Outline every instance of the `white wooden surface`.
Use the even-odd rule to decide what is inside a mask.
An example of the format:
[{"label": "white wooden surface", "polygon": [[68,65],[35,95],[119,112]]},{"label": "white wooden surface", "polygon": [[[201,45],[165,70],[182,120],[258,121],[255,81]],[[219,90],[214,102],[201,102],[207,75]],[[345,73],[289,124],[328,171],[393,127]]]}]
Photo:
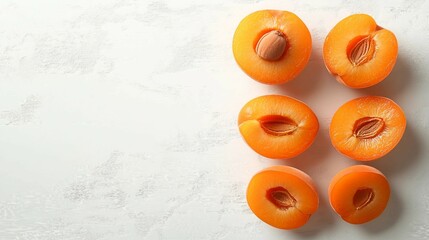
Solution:
[{"label": "white wooden surface", "polygon": [[[1,0],[0,8],[0,239],[68,239],[72,240],[143,239],[403,239],[429,239],[429,99],[429,47],[429,1],[421,0],[369,1],[321,0],[287,1],[211,1],[189,0],[178,1],[88,0],[58,1],[53,0],[25,1]],[[371,164],[385,173],[391,183],[392,197],[382,217],[366,225],[356,226],[345,223],[331,211],[327,197],[329,180],[342,168],[357,163],[342,156],[332,148],[328,135],[330,118],[338,107],[348,100],[362,95],[381,95],[391,98],[403,107],[408,119],[408,126],[401,143],[387,156]],[[265,8],[290,10],[300,16],[310,29],[313,39],[313,53],[308,66],[296,80],[281,86],[266,86],[249,79],[234,62],[231,48],[232,36],[239,21],[250,12]],[[345,16],[360,12],[372,15],[380,25],[395,32],[399,42],[399,58],[393,72],[383,83],[365,90],[351,90],[337,83],[326,71],[321,57],[324,38],[330,29]],[[241,139],[236,124],[237,115],[243,104],[256,96],[273,93],[289,95],[307,103],[317,114],[321,127],[315,143],[308,151],[293,160],[282,162],[266,159],[257,155]],[[245,189],[252,175],[263,168],[275,164],[285,164],[297,167],[311,175],[317,184],[321,199],[320,208],[305,227],[294,231],[281,231],[264,224],[251,213],[245,200]]]}]

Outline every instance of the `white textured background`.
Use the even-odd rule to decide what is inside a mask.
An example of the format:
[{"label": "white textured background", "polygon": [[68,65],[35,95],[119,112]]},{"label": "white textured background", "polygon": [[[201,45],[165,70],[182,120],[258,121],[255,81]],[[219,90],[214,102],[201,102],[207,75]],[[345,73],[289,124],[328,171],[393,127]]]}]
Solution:
[{"label": "white textured background", "polygon": [[[429,239],[429,65],[429,1],[422,0],[370,1],[319,0],[295,1],[198,1],[112,0],[28,1],[0,0],[0,239],[80,240],[157,239]],[[402,106],[408,118],[408,126],[401,143],[387,156],[371,164],[384,172],[390,181],[393,192],[388,207],[380,218],[365,225],[357,226],[346,224],[332,212],[327,201],[327,190],[330,179],[340,169],[357,163],[342,156],[331,147],[328,135],[328,125],[335,110],[346,101],[360,95],[382,95],[391,98]],[[282,86],[266,86],[249,79],[234,62],[231,48],[232,36],[239,21],[250,12],[267,8],[294,11],[307,25],[313,35],[313,53],[308,66],[296,80]],[[351,90],[337,83],[325,70],[321,55],[323,41],[328,31],[341,19],[352,13],[369,13],[382,26],[396,33],[400,48],[398,61],[391,75],[382,83],[366,90]],[[321,128],[313,147],[300,156],[285,163],[259,157],[241,139],[236,124],[236,118],[241,106],[254,97],[271,93],[283,94],[295,97],[307,103],[319,117]],[[248,208],[245,199],[245,189],[252,175],[263,168],[275,164],[285,164],[297,167],[311,175],[317,184],[321,199],[320,208],[305,227],[294,231],[277,230],[259,221]]]}]

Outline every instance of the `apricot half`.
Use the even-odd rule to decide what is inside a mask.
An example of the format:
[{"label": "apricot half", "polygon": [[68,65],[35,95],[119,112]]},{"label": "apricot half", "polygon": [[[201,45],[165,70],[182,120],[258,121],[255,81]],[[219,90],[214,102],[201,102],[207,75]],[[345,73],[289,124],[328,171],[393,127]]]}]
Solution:
[{"label": "apricot half", "polygon": [[386,97],[372,96],[367,96],[354,99],[341,106],[335,113],[332,119],[330,127],[330,136],[333,146],[341,153],[353,159],[363,161],[369,161],[377,159],[385,155],[393,149],[400,141],[404,133],[406,126],[406,118],[401,108],[394,102]]},{"label": "apricot half", "polygon": [[319,202],[318,194],[310,177],[303,172],[295,168],[287,166],[274,166],[265,169],[254,175],[249,184],[247,190],[247,201],[250,208],[256,216],[266,223],[274,227],[282,229],[294,229],[303,226],[309,219],[312,214],[317,211]]},{"label": "apricot half", "polygon": [[364,14],[354,14],[340,21],[328,34],[325,41],[323,51],[323,57],[327,68],[330,73],[337,77],[338,81],[351,88],[365,88],[377,84],[386,78],[390,73],[395,65],[398,53],[398,46],[396,38],[392,32],[377,25],[375,21],[371,16]]},{"label": "apricot half", "polygon": [[299,100],[289,97],[277,95],[266,95],[251,100],[241,109],[238,119],[239,130],[244,139],[252,149],[261,155],[269,158],[280,159],[292,158],[298,155],[304,151],[311,145],[315,138],[319,128],[319,124],[316,116],[308,106]]},{"label": "apricot half", "polygon": [[346,222],[353,224],[361,224],[372,220],[378,217],[383,212],[387,205],[390,195],[390,186],[385,176],[378,170],[372,167],[363,165],[355,165],[342,170],[335,175],[330,184],[329,189],[329,197],[330,203],[335,212],[341,216]]},{"label": "apricot half", "polygon": [[291,12],[275,10],[260,10],[245,17],[239,24],[235,32],[233,39],[233,53],[236,61],[243,71],[252,78],[262,83],[269,84],[277,84],[284,83],[296,77],[304,68],[308,62],[310,57],[312,46],[311,36],[309,30],[300,18]]}]

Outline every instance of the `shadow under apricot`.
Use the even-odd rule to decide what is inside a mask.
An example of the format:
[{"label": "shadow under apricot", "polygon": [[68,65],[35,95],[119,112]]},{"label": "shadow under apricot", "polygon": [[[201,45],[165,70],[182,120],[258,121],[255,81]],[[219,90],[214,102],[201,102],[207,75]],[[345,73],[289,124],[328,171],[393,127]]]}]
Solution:
[{"label": "shadow under apricot", "polygon": [[390,74],[386,79],[379,83],[371,87],[363,89],[354,89],[357,91],[366,95],[385,96],[394,99],[407,92],[407,89],[411,88],[412,84],[415,82],[413,75],[412,67],[407,59],[401,55],[398,56],[395,66]]},{"label": "shadow under apricot", "polygon": [[385,174],[388,178],[395,174],[405,174],[407,170],[419,164],[419,161],[421,161],[422,148],[422,144],[425,140],[420,139],[416,130],[412,124],[408,124],[404,134],[399,144],[389,153],[385,156],[377,160],[366,163],[378,169]]},{"label": "shadow under apricot", "polygon": [[334,227],[338,217],[335,214],[332,210],[328,202],[324,198],[320,197],[319,200],[319,207],[318,211],[313,214],[310,218],[308,222],[302,227],[288,232],[287,235],[296,235],[299,239],[312,238],[324,231],[326,231]]},{"label": "shadow under apricot", "polygon": [[319,86],[324,82],[322,81],[328,81],[332,80],[329,73],[327,71],[324,64],[323,58],[319,51],[313,50],[309,61],[307,65],[301,73],[295,78],[286,83],[279,85],[267,85],[269,92],[276,92],[279,94],[290,96],[299,99],[305,99],[314,92],[319,90]]},{"label": "shadow under apricot", "polygon": [[333,150],[327,131],[323,130],[319,130],[313,143],[308,149],[298,156],[291,159],[283,160],[279,161],[279,164],[291,166],[299,169],[307,173],[311,173],[314,171],[318,171],[324,163],[328,158],[329,153]]}]

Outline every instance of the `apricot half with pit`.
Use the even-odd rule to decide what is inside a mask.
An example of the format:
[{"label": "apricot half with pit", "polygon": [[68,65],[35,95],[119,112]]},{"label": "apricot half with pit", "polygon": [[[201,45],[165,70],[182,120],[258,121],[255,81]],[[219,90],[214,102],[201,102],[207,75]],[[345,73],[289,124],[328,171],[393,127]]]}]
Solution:
[{"label": "apricot half with pit", "polygon": [[341,106],[335,113],[332,119],[330,127],[330,136],[333,146],[341,153],[353,159],[363,161],[369,161],[377,159],[389,153],[400,141],[404,133],[406,126],[406,118],[401,108],[394,102],[386,97],[372,96],[367,96],[354,99]]},{"label": "apricot half with pit", "polygon": [[277,95],[266,95],[251,100],[241,109],[238,119],[239,130],[244,139],[252,149],[261,155],[269,158],[280,159],[285,159],[295,157],[303,152],[313,143],[319,128],[318,119],[311,109],[304,103],[296,99],[290,97]]},{"label": "apricot half with pit", "polygon": [[294,229],[303,226],[309,219],[312,214],[317,211],[319,202],[318,194],[310,177],[303,172],[295,168],[287,166],[273,166],[263,170],[253,176],[247,188],[247,201],[250,208],[256,216],[266,223],[274,227],[282,229]]},{"label": "apricot half with pit", "polygon": [[377,25],[375,21],[371,16],[364,14],[354,14],[340,21],[329,33],[326,38],[323,49],[323,56],[327,70],[336,77],[338,81],[351,88],[364,88],[369,87],[378,83],[385,79],[390,73],[395,65],[398,53],[398,45],[396,37],[392,32]]},{"label": "apricot half with pit", "polygon": [[235,32],[233,39],[233,53],[236,61],[243,71],[252,78],[262,83],[269,84],[279,84],[284,83],[296,77],[304,68],[308,62],[311,54],[312,44],[310,32],[302,20],[293,13],[287,11],[271,10],[260,10],[245,17],[239,24]]}]

